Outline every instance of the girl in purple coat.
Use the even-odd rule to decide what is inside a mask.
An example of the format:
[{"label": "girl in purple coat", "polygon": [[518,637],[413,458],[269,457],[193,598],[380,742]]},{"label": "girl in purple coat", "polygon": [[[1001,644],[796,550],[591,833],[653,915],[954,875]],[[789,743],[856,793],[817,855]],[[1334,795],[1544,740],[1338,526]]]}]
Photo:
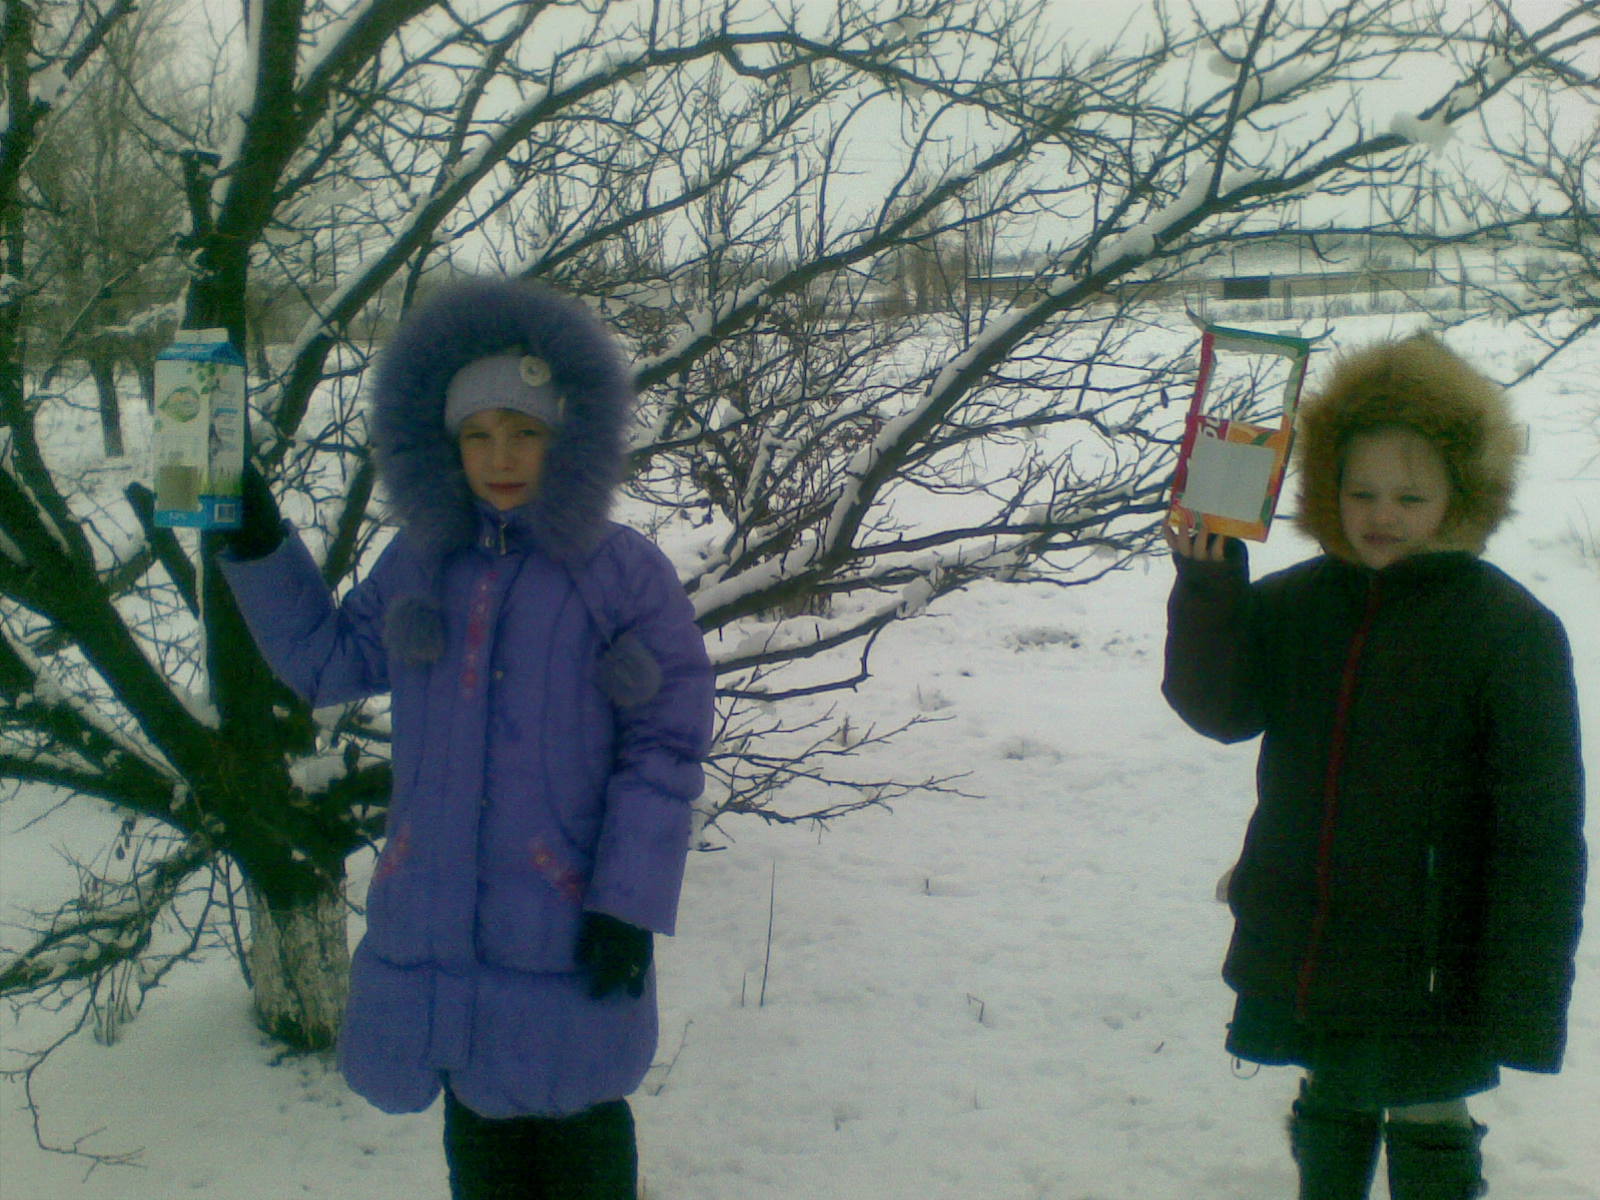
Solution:
[{"label": "girl in purple coat", "polygon": [[691,607],[668,560],[643,536],[607,520],[632,399],[627,364],[607,330],[578,301],[516,281],[477,280],[457,285],[415,309],[399,328],[377,370],[373,416],[377,463],[400,528],[367,576],[335,603],[301,540],[276,520],[261,487],[247,487],[246,520],[221,562],[258,646],[278,674],[316,707],[391,693],[394,778],[385,845],[370,882],[366,934],[355,953],[338,1061],[350,1086],[386,1112],[420,1111],[445,1094],[445,1151],[457,1200],[540,1197],[603,1200],[635,1196],[636,1152],[628,1095],[648,1070],[658,1037],[651,936],[671,933],[711,725],[713,678]]}]

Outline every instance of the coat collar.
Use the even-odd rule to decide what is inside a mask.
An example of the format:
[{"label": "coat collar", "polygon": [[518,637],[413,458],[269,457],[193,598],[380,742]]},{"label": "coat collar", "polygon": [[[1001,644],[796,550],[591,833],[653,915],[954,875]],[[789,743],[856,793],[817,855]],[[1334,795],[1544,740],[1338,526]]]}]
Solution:
[{"label": "coat collar", "polygon": [[549,546],[541,546],[534,502],[510,510],[502,511],[474,496],[473,503],[473,535],[471,541],[474,548],[490,555],[522,553],[535,548],[550,550]]},{"label": "coat collar", "polygon": [[1459,575],[1479,560],[1475,554],[1461,550],[1441,550],[1410,555],[1384,568],[1374,569],[1332,554],[1325,555],[1326,568],[1335,578],[1349,586],[1366,590],[1377,586],[1390,593],[1414,590]]}]

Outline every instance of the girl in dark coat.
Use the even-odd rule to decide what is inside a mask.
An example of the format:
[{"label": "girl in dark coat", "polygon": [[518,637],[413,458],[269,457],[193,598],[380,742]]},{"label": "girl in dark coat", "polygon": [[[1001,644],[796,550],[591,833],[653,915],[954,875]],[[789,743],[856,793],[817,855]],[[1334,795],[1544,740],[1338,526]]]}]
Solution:
[{"label": "girl in dark coat", "polygon": [[1556,616],[1478,553],[1509,507],[1516,447],[1502,392],[1436,340],[1422,334],[1344,358],[1321,394],[1301,408],[1299,523],[1324,547],[1325,554],[1250,584],[1244,544],[1196,530],[1166,530],[1178,572],[1169,603],[1164,696],[1191,728],[1225,743],[1261,735],[1257,802],[1227,894],[1236,922],[1223,973],[1238,998],[1226,1045],[1238,1057],[1264,1064],[1298,1064],[1309,1071],[1289,1123],[1302,1200],[1360,1200],[1367,1196],[1383,1139],[1394,1200],[1458,1200],[1482,1194],[1480,1137],[1464,1097],[1496,1085],[1500,1066],[1552,1073],[1560,1068],[1584,885],[1583,792],[1574,678],[1565,634]]},{"label": "girl in dark coat", "polygon": [[445,1093],[445,1148],[457,1200],[628,1200],[635,1195],[635,1133],[626,1099],[648,1070],[658,1037],[651,938],[672,931],[712,716],[712,673],[692,608],[669,562],[644,536],[607,520],[633,398],[626,361],[607,329],[576,300],[509,280],[462,282],[417,308],[398,328],[377,372],[373,418],[376,458],[400,528],[368,574],[336,604],[304,544],[274,518],[259,475],[246,489],[246,521],[220,562],[257,643],[280,676],[316,707],[390,693],[394,778],[385,845],[368,892],[366,935],[355,952],[338,1060],[350,1086],[386,1112],[421,1111]]}]

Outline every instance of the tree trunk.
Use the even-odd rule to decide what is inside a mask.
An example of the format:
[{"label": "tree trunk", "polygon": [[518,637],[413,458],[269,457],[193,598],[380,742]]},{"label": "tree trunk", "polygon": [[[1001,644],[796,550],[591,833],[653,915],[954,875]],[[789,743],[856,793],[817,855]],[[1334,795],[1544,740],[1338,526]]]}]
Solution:
[{"label": "tree trunk", "polygon": [[267,1034],[296,1050],[322,1050],[334,1045],[348,991],[349,959],[346,929],[347,906],[341,891],[333,889],[291,906],[273,907],[254,886],[248,889],[251,917],[251,942],[248,953],[257,1021]]},{"label": "tree trunk", "polygon": [[90,366],[97,390],[105,456],[109,458],[121,458],[125,452],[116,387],[114,360],[97,356],[91,359]]},{"label": "tree trunk", "polygon": [[154,413],[155,386],[154,379],[154,356],[141,345],[135,352],[134,368],[139,379],[141,392],[147,413]]}]

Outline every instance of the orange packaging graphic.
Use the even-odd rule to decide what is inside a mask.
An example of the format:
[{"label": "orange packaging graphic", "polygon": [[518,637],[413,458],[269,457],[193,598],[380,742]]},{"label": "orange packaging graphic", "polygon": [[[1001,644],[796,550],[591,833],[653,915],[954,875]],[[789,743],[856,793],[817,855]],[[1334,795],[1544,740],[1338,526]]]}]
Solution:
[{"label": "orange packaging graphic", "polygon": [[[1235,329],[1203,324],[1198,376],[1173,481],[1167,523],[1176,528],[1200,527],[1209,532],[1255,541],[1266,540],[1280,494],[1292,442],[1294,416],[1311,347],[1310,340],[1286,335]],[[1208,393],[1218,372],[1218,352],[1249,356],[1246,374],[1230,381],[1221,399],[1234,413],[1252,403],[1257,393],[1275,382],[1275,374],[1284,374],[1281,414],[1276,424],[1264,424],[1206,411]]]}]

